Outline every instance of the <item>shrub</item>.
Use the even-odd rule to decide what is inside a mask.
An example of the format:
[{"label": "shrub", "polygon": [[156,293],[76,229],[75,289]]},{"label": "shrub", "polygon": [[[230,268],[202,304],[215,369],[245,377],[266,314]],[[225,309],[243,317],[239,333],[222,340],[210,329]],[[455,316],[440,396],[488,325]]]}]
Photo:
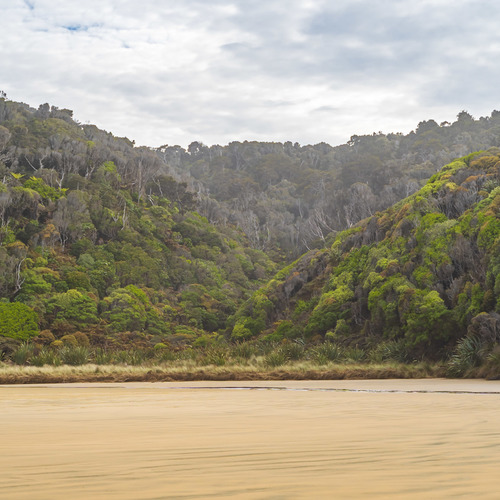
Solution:
[{"label": "shrub", "polygon": [[275,368],[281,366],[287,362],[287,358],[285,352],[279,348],[267,354],[264,359],[264,364],[269,367]]},{"label": "shrub", "polygon": [[30,361],[31,365],[36,366],[42,366],[47,365],[58,366],[61,364],[61,360],[57,352],[54,351],[45,347],[43,347],[38,354],[32,357]]},{"label": "shrub", "polygon": [[357,347],[351,347],[344,350],[344,357],[347,361],[356,362],[362,361],[364,360],[366,356],[366,352],[362,349]]},{"label": "shrub", "polygon": [[73,334],[73,335],[77,343],[77,345],[82,346],[89,347],[90,343],[88,336],[85,333],[78,331]]},{"label": "shrub", "polygon": [[393,340],[379,343],[374,349],[370,351],[369,356],[370,361],[379,363],[385,361],[394,361],[403,363],[409,361],[409,355],[406,343],[403,339],[398,340]]},{"label": "shrub", "polygon": [[63,363],[68,365],[77,366],[85,364],[88,362],[90,353],[88,348],[83,346],[65,346],[60,350],[59,354],[61,359]]},{"label": "shrub", "polygon": [[234,327],[230,337],[234,340],[245,340],[251,337],[252,335],[252,331],[248,328],[246,327],[244,323],[240,322],[238,322]]},{"label": "shrub", "polygon": [[287,359],[291,361],[297,361],[303,359],[305,352],[304,346],[296,342],[284,344],[281,348]]},{"label": "shrub", "polygon": [[219,366],[225,365],[228,357],[227,350],[223,348],[211,347],[206,350],[202,359],[203,359],[204,364]]},{"label": "shrub", "polygon": [[84,328],[91,324],[94,324],[98,322],[96,303],[91,297],[75,289],[71,289],[66,292],[55,294],[46,301],[45,304],[47,314],[46,316],[49,321],[52,320],[54,331],[57,327],[61,330],[71,328],[75,330],[78,328]]},{"label": "shrub", "polygon": [[103,365],[112,364],[114,358],[112,353],[102,348],[97,348],[94,353],[93,358],[94,363],[99,365]]},{"label": "shrub", "polygon": [[30,359],[33,355],[34,351],[33,346],[25,342],[20,345],[17,350],[13,352],[11,358],[14,363],[18,365],[25,365]]},{"label": "shrub", "polygon": [[18,348],[20,344],[20,341],[15,339],[4,337],[0,337],[0,353],[2,357],[11,357],[11,356]]},{"label": "shrub", "polygon": [[78,344],[76,337],[72,334],[67,334],[69,335],[65,335],[60,339],[64,346],[67,346],[76,347]]},{"label": "shrub", "polygon": [[53,334],[50,330],[44,330],[39,333],[39,334],[37,338],[35,339],[37,343],[39,343],[43,345],[49,345],[56,340]]},{"label": "shrub", "polygon": [[243,342],[238,344],[233,347],[232,351],[232,355],[237,358],[240,358],[244,360],[249,360],[251,357],[256,355],[257,351],[255,345],[251,343],[247,342]]},{"label": "shrub", "polygon": [[337,344],[330,342],[325,342],[313,350],[313,358],[317,363],[321,364],[325,364],[329,362],[337,361],[341,359],[343,353],[343,349]]},{"label": "shrub", "polygon": [[454,377],[466,375],[467,371],[479,365],[484,358],[485,354],[484,345],[478,337],[472,336],[466,336],[458,341],[453,354],[450,359],[447,366],[447,374]]},{"label": "shrub", "polygon": [[159,350],[155,350],[156,354],[156,361],[161,363],[174,361],[176,358],[176,354],[167,348],[164,348]]},{"label": "shrub", "polygon": [[147,355],[146,351],[137,349],[132,349],[127,351],[123,350],[118,352],[115,358],[118,363],[135,366],[141,365],[143,363],[147,360]]}]

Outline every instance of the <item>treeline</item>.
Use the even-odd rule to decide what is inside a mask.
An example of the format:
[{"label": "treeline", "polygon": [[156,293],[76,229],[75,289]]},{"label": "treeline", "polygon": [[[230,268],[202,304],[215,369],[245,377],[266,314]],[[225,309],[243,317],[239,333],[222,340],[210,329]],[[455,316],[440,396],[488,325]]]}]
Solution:
[{"label": "treeline", "polygon": [[366,217],[386,208],[417,191],[425,182],[445,164],[454,159],[478,150],[500,145],[500,112],[494,111],[491,116],[476,120],[466,112],[459,113],[456,122],[437,124],[433,119],[419,123],[415,131],[406,135],[374,133],[373,135],[353,136],[347,144],[335,147],[324,143],[302,146],[296,143],[233,142],[226,146],[208,146],[195,141],[185,150],[178,146],[164,146],[158,150],[159,157],[163,160],[174,177],[187,183],[197,195],[197,210],[212,222],[221,225],[232,223],[243,229],[254,247],[270,252],[280,252],[290,258],[297,257],[306,250],[324,247],[330,233],[347,229]]}]

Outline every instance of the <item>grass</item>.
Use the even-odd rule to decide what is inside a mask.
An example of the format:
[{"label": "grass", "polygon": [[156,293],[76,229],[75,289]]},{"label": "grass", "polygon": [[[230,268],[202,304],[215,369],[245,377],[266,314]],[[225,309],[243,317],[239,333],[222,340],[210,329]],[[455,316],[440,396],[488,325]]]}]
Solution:
[{"label": "grass", "polygon": [[250,342],[234,345],[217,343],[201,348],[170,349],[166,346],[159,349],[108,350],[81,346],[65,346],[58,349],[22,344],[8,357],[0,361],[0,384],[25,383],[113,381],[117,382],[134,381],[257,380],[300,380],[410,378],[455,376],[500,377],[500,351],[492,353],[487,359],[487,363],[476,366],[468,360],[477,350],[465,344],[457,349],[455,357],[445,363],[405,362],[405,352],[398,343],[386,343],[368,351],[355,347],[347,347],[331,342],[310,346],[297,342]]},{"label": "grass", "polygon": [[177,362],[167,365],[98,365],[93,363],[74,366],[69,365],[51,366],[22,366],[0,362],[0,384],[52,383],[67,382],[138,382],[211,380],[215,381],[290,380],[324,380],[443,377],[446,371],[442,366],[419,363],[409,365],[398,363],[364,364],[358,363],[339,364],[329,363],[321,366],[311,361],[286,362],[274,367],[263,358],[254,364],[240,365],[233,363],[220,366],[215,364],[203,366],[197,365],[190,360]]}]

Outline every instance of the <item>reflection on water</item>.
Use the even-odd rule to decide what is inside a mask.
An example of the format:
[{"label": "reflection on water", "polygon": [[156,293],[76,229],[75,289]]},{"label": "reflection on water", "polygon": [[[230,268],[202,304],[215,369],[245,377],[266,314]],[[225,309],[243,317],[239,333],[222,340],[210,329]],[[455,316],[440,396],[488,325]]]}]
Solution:
[{"label": "reflection on water", "polygon": [[[500,408],[500,383],[479,381],[347,381],[247,383],[104,384],[0,387],[0,411],[2,427],[2,452],[0,456],[0,498],[17,499],[88,499],[153,499],[244,498],[267,499],[314,498],[499,498],[497,469],[500,458],[500,429],[497,422]],[[237,387],[251,389],[268,387],[281,390],[236,390]]]}]

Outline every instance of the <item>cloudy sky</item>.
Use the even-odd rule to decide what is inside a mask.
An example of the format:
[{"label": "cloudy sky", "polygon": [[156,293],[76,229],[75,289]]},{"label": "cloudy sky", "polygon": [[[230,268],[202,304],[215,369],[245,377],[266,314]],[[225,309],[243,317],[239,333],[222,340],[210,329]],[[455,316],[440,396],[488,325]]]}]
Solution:
[{"label": "cloudy sky", "polygon": [[140,145],[180,144],[184,147],[196,140],[209,144],[226,144],[233,140],[297,141],[302,145],[324,141],[334,145],[346,142],[351,135],[376,132],[408,132],[423,120],[452,121],[463,108],[477,118],[500,108],[500,1],[485,0],[180,0],[0,0],[0,87],[12,100],[25,102],[36,108],[42,103],[73,109],[75,118],[136,141]]}]

